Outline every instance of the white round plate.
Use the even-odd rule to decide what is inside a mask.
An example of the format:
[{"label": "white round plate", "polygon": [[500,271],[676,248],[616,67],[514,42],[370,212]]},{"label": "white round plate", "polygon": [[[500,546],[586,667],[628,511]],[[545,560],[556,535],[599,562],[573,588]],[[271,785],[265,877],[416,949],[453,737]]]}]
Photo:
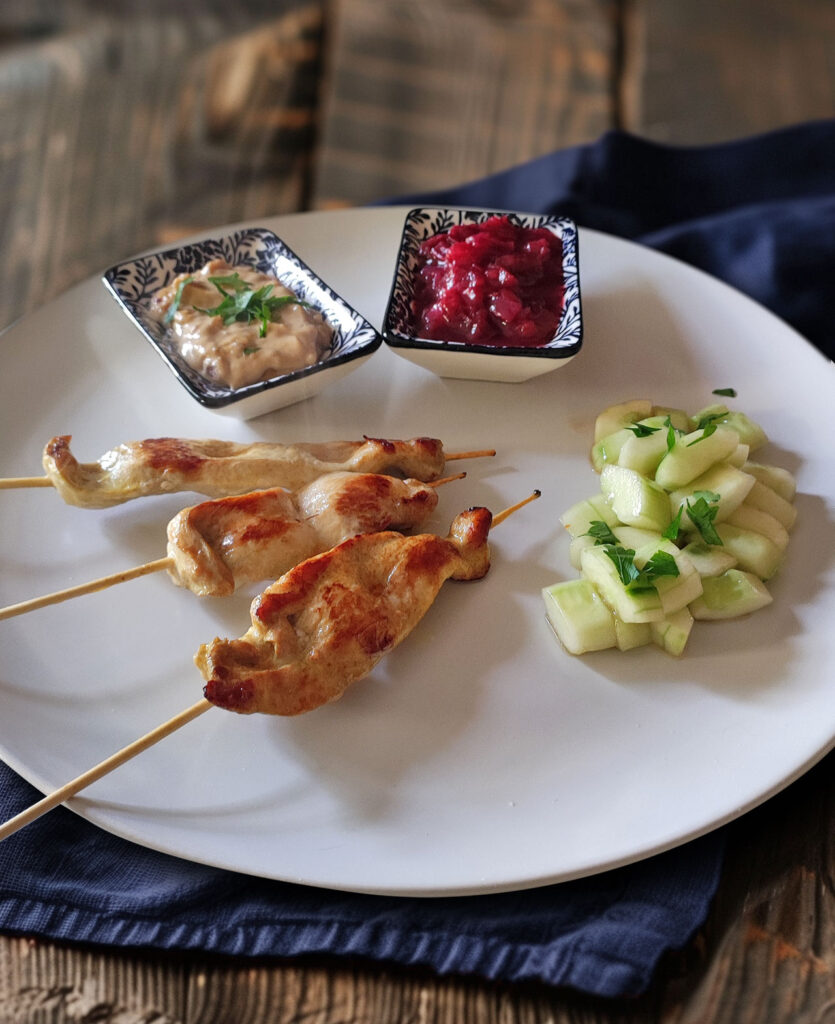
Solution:
[{"label": "white round plate", "polygon": [[[0,475],[38,474],[43,445],[53,435],[71,432],[77,456],[90,461],[122,441],[161,435],[287,441],[429,434],[443,438],[448,451],[496,447],[497,457],[466,463],[467,479],[446,486],[431,528],[444,531],[455,512],[478,503],[497,511],[539,488],[543,496],[495,529],[492,571],[479,583],[447,584],[417,630],[339,702],[298,718],[240,717],[214,708],[73,799],[71,807],[98,826],[152,848],[245,873],[346,890],[415,895],[478,893],[534,886],[599,872],[677,845],[734,818],[782,788],[823,756],[835,737],[833,520],[832,365],[785,324],[723,284],[651,250],[582,230],[580,248],[585,334],[583,351],[564,371],[521,384],[450,381],[419,369],[383,347],[355,374],[312,399],[245,424],[220,419],[190,400],[96,278],[79,286],[11,328],[0,341]],[[587,458],[596,413],[609,404],[639,396],[693,411],[712,401],[711,389],[731,386],[740,392],[734,404],[763,425],[773,442],[760,455],[797,473],[799,516],[784,569],[771,585],[775,603],[745,621],[697,624],[685,656],[678,661],[655,649],[572,658],[559,647],[544,619],[540,588],[574,574],[558,515],[599,486]],[[251,591],[226,600],[199,600],[158,574],[0,623],[0,756],[43,791],[59,786],[200,698],[203,682],[191,659],[201,642],[246,631]],[[161,557],[167,520],[195,496],[154,497],[102,512],[66,507],[50,489],[0,492],[0,606]],[[378,328],[387,298],[405,208],[296,215],[263,221]]]}]

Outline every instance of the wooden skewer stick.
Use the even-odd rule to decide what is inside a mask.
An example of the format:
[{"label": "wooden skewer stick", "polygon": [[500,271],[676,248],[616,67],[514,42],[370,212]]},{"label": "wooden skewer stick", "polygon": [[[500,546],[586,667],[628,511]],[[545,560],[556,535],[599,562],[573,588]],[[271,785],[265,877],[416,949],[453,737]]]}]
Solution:
[{"label": "wooden skewer stick", "polygon": [[541,491],[537,489],[530,495],[526,498],[503,510],[493,516],[491,524],[491,529],[505,520],[516,511],[534,500],[538,499],[541,495]]},{"label": "wooden skewer stick", "polygon": [[458,473],[437,479],[426,483],[425,486],[436,488],[453,481],[465,478],[468,475],[463,471]]},{"label": "wooden skewer stick", "polygon": [[7,838],[124,763],[158,742],[214,706],[204,698],[136,740],[10,819],[0,827],[0,841]]},{"label": "wooden skewer stick", "polygon": [[[0,621],[56,604],[138,578],[174,567],[174,559],[166,556],[116,573],[98,578],[88,582],[4,607],[0,609]],[[466,471],[433,481],[426,485],[435,489],[447,483],[466,477]]]},{"label": "wooden skewer stick", "polygon": [[491,457],[496,455],[496,449],[485,449],[453,453],[449,453],[445,454],[444,458],[446,462],[465,459],[485,457]]},{"label": "wooden skewer stick", "polygon": [[[10,819],[0,826],[0,841],[5,839],[65,801],[76,795],[83,789],[166,737],[214,706],[204,698],[194,704],[136,740]],[[491,527],[501,523],[516,511],[541,496],[541,491],[535,490],[531,495],[498,513],[493,517]]]},{"label": "wooden skewer stick", "polygon": [[0,478],[0,489],[4,489],[42,487],[49,487],[53,486],[50,478],[46,476],[40,477],[22,477]]},{"label": "wooden skewer stick", "polygon": [[153,561],[72,587],[8,606],[0,610],[0,621],[31,611],[103,589],[133,579],[166,569],[174,563],[168,556]]}]

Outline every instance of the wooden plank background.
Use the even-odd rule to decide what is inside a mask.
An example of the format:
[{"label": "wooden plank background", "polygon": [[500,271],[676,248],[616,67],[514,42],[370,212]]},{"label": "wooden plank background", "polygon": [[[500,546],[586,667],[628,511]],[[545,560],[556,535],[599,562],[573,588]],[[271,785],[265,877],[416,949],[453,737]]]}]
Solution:
[{"label": "wooden plank background", "polygon": [[[560,147],[591,141],[613,126],[673,145],[707,143],[835,114],[835,4],[830,0],[405,0],[145,0],[2,0],[0,10],[0,325],[7,324],[56,292],[132,252],[223,223],[300,210],[359,204],[410,190],[437,188],[492,172]],[[0,936],[0,1024],[91,1022],[177,1024],[431,1022],[502,1024],[635,1024],[646,1021],[682,1024],[824,1024],[835,1019],[835,795],[831,756],[791,788],[732,827],[727,867],[710,920],[685,950],[665,958],[650,994],[634,1002],[609,1002],[533,987],[511,988],[345,962],[247,963],[196,956],[133,955]]]},{"label": "wooden plank background", "polygon": [[611,75],[617,59],[619,9],[614,0],[588,0],[584,3],[561,4],[546,0],[517,0],[488,4],[471,2],[429,3],[395,0],[380,5],[363,0],[341,0],[336,5],[326,58],[327,83],[323,101],[320,143],[315,170],[314,200],[318,206],[353,205],[388,196],[451,185],[484,175],[563,146],[595,138],[611,127],[617,110]]},{"label": "wooden plank background", "polygon": [[56,291],[136,251],[221,224],[286,212],[361,204],[413,190],[438,188],[481,176],[561,147],[591,141],[614,126],[663,142],[694,144],[754,133],[803,119],[832,116],[835,93],[835,4],[828,0],[787,3],[768,0],[423,0],[246,0],[230,5],[216,0],[111,0],[3,0],[0,10],[0,242],[4,265],[0,285],[0,325],[7,324],[42,301],[45,285]]}]

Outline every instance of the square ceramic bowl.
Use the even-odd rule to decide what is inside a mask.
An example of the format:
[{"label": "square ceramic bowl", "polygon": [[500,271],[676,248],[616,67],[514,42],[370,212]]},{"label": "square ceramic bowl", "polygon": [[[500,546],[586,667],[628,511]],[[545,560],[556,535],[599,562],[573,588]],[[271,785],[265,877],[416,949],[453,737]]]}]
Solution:
[{"label": "square ceramic bowl", "polygon": [[[310,269],[278,236],[264,228],[251,228],[146,255],[114,265],[103,274],[103,280],[132,322],[136,325],[191,396],[203,406],[218,413],[246,420],[311,397],[359,367],[383,342],[378,332]],[[194,272],[213,259],[222,259],[233,265],[248,265],[281,280],[296,296],[319,310],[334,331],[330,350],[318,364],[236,389],[208,380],[187,364],[178,352],[173,334],[150,312],[153,295],[180,274]]]},{"label": "square ceramic bowl", "polygon": [[[403,229],[391,292],[384,320],[383,335],[386,344],[400,356],[443,377],[509,382],[521,382],[563,366],[580,351],[582,343],[582,320],[578,263],[577,227],[571,220],[554,216],[495,211],[437,208],[415,208],[408,213]],[[561,239],[564,293],[562,310],[556,331],[546,344],[533,347],[500,347],[422,338],[415,331],[413,310],[420,246],[423,241],[456,225],[478,224],[494,216],[506,216],[514,224],[528,228],[545,228]]]}]

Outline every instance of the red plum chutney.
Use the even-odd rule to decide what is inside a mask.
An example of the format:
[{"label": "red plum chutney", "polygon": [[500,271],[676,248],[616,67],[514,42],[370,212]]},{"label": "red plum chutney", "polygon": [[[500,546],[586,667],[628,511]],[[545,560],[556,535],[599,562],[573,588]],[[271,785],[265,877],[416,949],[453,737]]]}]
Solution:
[{"label": "red plum chutney", "polygon": [[545,345],[555,333],[563,308],[562,240],[546,228],[526,228],[513,223],[505,216],[493,216],[479,224],[460,224],[426,239],[420,246],[413,309],[415,329],[419,338],[495,347],[535,347]]}]

